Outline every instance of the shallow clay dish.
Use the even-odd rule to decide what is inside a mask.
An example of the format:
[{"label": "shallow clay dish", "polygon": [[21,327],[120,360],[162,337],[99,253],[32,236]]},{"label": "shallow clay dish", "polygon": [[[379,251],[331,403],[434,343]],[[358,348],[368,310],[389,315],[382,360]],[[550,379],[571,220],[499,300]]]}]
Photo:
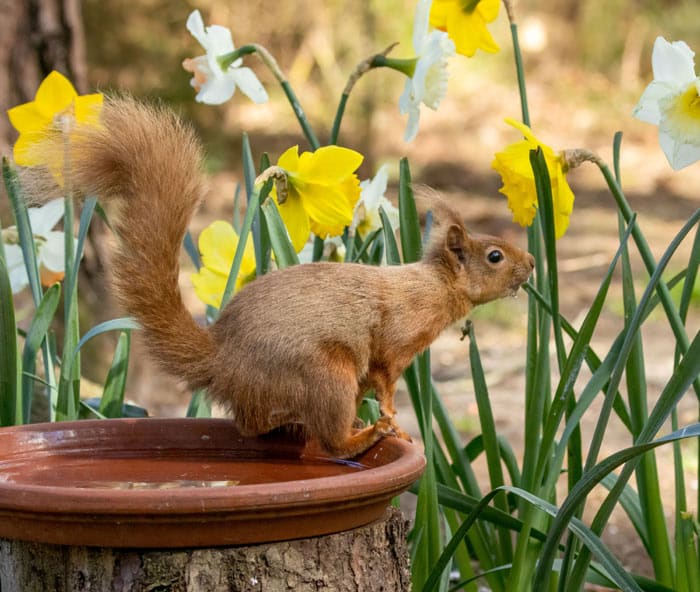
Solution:
[{"label": "shallow clay dish", "polygon": [[242,438],[228,419],[117,419],[38,424],[0,429],[0,537],[53,544],[113,547],[180,548],[260,543],[327,534],[360,526],[379,518],[391,499],[418,479],[426,463],[419,447],[395,438],[385,438],[354,461],[342,461],[325,456],[309,447],[282,437]]}]

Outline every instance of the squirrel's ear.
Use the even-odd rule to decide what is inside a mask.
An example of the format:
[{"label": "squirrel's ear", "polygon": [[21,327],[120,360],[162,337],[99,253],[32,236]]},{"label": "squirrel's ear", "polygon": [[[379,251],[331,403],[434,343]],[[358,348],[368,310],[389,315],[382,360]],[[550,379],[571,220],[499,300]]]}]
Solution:
[{"label": "squirrel's ear", "polygon": [[455,224],[451,224],[447,231],[445,241],[445,248],[448,250],[463,264],[466,260],[466,254],[465,243],[467,239],[464,229],[460,226]]}]

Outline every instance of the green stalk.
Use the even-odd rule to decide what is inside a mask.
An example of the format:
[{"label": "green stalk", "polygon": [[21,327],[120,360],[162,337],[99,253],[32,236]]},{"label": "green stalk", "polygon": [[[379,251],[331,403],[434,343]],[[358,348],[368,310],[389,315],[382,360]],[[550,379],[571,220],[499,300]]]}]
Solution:
[{"label": "green stalk", "polygon": [[[386,48],[384,51],[379,54],[373,55],[359,63],[351,74],[342,93],[336,112],[329,141],[331,145],[337,144],[340,127],[345,110],[345,108],[351,92],[358,80],[367,72],[371,69],[384,66],[388,66],[386,57],[396,44],[396,42]],[[415,68],[415,59],[413,61]]]},{"label": "green stalk", "polygon": [[517,28],[517,24],[511,19],[510,26],[515,62],[522,116],[523,123],[529,127],[530,125],[530,120],[523,62],[520,48]]},{"label": "green stalk", "polygon": [[297,97],[289,83],[279,67],[274,57],[270,54],[266,48],[258,44],[249,44],[239,48],[228,54],[219,57],[218,60],[223,70],[227,70],[236,60],[245,55],[256,53],[270,70],[280,84],[307,139],[313,150],[319,148],[320,144],[310,125],[305,113]]}]

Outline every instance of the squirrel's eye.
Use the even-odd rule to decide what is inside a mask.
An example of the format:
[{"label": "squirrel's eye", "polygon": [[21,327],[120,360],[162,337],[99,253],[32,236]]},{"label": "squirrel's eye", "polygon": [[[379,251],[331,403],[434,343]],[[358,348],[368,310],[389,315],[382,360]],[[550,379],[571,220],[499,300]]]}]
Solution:
[{"label": "squirrel's eye", "polygon": [[504,255],[503,255],[502,251],[495,249],[488,253],[487,258],[489,262],[494,264],[498,263],[504,259]]}]

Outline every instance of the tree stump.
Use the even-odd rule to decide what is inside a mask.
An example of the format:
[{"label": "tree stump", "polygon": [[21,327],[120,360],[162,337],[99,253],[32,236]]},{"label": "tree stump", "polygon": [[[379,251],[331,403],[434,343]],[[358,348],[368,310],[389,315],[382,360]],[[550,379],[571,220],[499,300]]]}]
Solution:
[{"label": "tree stump", "polygon": [[76,592],[80,591],[113,592],[207,592],[248,591],[274,592],[291,590],[300,592],[324,590],[343,592],[368,591],[406,591],[411,589],[406,539],[407,522],[399,510],[390,507],[379,521],[356,529],[319,537],[247,546],[196,549],[146,550],[52,545],[4,539],[0,541],[0,589],[4,592]]}]

